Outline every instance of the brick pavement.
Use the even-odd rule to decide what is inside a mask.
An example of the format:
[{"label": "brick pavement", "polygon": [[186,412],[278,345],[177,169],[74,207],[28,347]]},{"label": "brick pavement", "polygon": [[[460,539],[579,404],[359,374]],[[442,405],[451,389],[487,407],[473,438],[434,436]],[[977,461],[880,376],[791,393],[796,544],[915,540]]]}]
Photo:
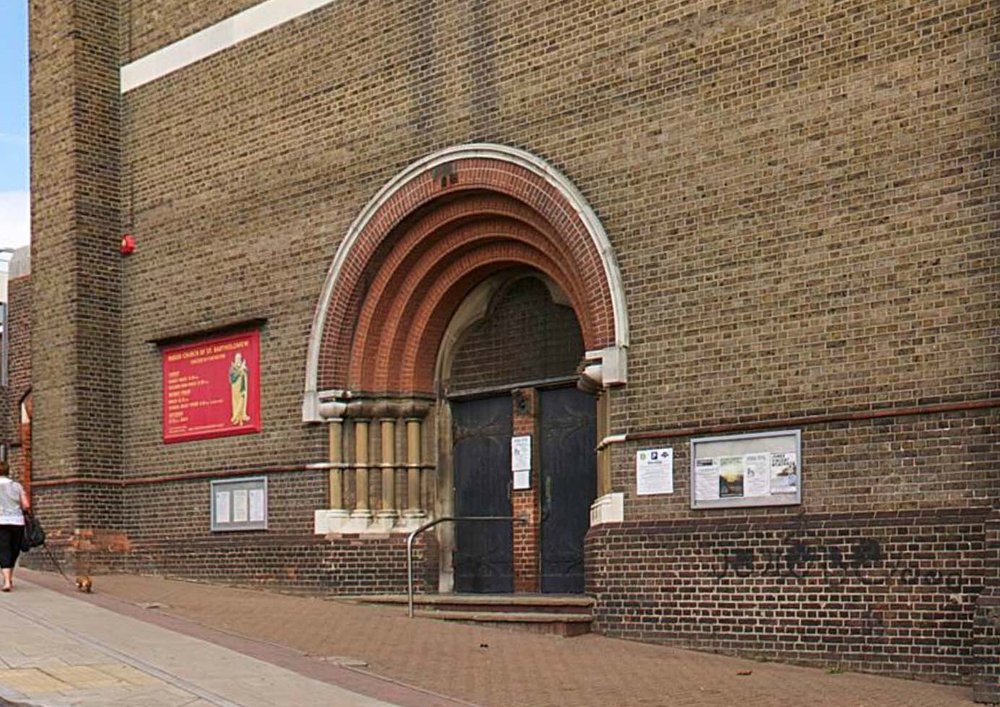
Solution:
[{"label": "brick pavement", "polygon": [[95,577],[96,598],[114,597],[134,604],[160,604],[148,613],[181,617],[215,629],[293,648],[311,655],[356,659],[368,663],[368,672],[488,707],[520,706],[693,705],[787,706],[792,705],[944,707],[972,704],[968,688],[754,661],[605,638],[595,635],[569,639],[405,617],[403,609],[360,606],[340,601],[153,578],[118,575]]}]

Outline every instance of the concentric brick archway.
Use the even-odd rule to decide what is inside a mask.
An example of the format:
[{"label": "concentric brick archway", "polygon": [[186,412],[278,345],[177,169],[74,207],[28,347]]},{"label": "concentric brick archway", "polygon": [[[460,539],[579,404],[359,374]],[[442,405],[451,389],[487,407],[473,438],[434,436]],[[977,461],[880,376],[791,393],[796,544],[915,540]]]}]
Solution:
[{"label": "concentric brick archway", "polygon": [[346,398],[432,395],[436,357],[446,328],[459,305],[475,287],[498,272],[514,268],[535,269],[560,287],[576,311],[587,351],[589,376],[600,385],[624,383],[628,326],[618,269],[605,231],[579,192],[555,169],[528,153],[500,145],[477,144],[446,149],[411,165],[383,188],[358,216],[336,253],[315,313],[308,354],[303,415],[306,420],[322,420],[326,407]]}]

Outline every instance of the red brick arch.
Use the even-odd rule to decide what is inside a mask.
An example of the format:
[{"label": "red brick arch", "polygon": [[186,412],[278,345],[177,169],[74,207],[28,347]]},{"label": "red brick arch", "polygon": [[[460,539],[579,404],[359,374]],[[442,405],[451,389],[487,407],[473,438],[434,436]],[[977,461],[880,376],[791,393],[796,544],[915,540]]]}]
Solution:
[{"label": "red brick arch", "polygon": [[496,272],[511,268],[530,269],[543,273],[563,290],[575,310],[588,351],[622,345],[621,326],[616,330],[616,309],[608,273],[609,256],[594,239],[593,214],[573,201],[565,186],[532,163],[459,151],[453,159],[428,160],[374,198],[340,249],[314,324],[315,390],[338,390],[371,395],[432,394],[435,361],[444,331],[459,304],[478,285]]}]

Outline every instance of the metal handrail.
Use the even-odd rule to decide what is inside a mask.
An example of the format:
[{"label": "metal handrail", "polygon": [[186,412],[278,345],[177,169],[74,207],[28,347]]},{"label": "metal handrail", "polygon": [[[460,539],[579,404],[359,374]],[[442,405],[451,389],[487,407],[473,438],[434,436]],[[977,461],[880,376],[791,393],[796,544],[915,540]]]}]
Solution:
[{"label": "metal handrail", "polygon": [[444,522],[491,521],[515,521],[527,524],[528,518],[523,516],[467,516],[443,517],[427,522],[410,532],[407,537],[407,560],[408,582],[407,590],[408,602],[408,618],[414,618],[414,611],[413,571],[412,548],[414,539],[420,534],[426,530]]}]

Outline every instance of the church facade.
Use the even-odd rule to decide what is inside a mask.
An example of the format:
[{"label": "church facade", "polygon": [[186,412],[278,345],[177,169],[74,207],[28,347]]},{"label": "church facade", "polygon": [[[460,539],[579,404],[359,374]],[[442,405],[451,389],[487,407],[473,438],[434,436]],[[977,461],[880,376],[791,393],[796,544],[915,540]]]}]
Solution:
[{"label": "church facade", "polygon": [[407,535],[425,523],[451,517],[500,520],[441,522],[415,542],[421,592],[589,594],[595,600],[596,630],[624,638],[975,685],[981,700],[1000,698],[998,450],[1000,241],[997,237],[996,119],[998,15],[989,2],[606,2],[554,3],[228,0],[184,3],[80,0],[31,6],[32,240],[30,276],[11,281],[31,341],[16,329],[7,425],[12,457],[62,554],[87,567],[338,594],[404,592]]}]

